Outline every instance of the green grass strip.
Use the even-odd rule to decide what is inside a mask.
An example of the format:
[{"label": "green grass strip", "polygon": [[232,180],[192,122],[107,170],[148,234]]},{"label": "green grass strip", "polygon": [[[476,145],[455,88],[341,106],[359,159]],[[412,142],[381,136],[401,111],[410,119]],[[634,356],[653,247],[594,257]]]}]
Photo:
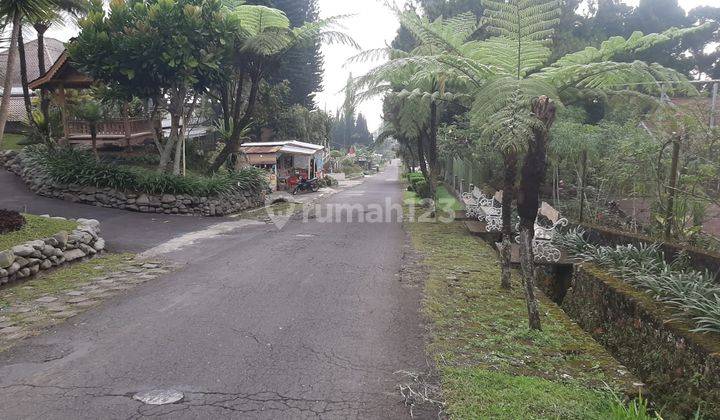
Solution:
[{"label": "green grass strip", "polygon": [[77,227],[77,223],[71,221],[47,218],[28,214],[23,214],[26,220],[26,224],[19,230],[0,235],[0,251],[9,249],[16,245],[20,245],[26,242],[49,237],[63,230],[69,233]]},{"label": "green grass strip", "polygon": [[609,353],[578,326],[555,304],[543,296],[540,301],[543,331],[530,331],[527,325],[527,313],[519,275],[513,275],[514,288],[510,292],[499,288],[500,273],[496,255],[490,246],[469,234],[461,223],[452,224],[407,222],[406,227],[410,232],[414,248],[424,255],[423,265],[428,271],[423,309],[430,321],[431,337],[428,350],[436,362],[441,375],[448,412],[455,418],[607,418],[614,398],[607,390],[606,384],[615,391],[632,390],[633,377]]}]

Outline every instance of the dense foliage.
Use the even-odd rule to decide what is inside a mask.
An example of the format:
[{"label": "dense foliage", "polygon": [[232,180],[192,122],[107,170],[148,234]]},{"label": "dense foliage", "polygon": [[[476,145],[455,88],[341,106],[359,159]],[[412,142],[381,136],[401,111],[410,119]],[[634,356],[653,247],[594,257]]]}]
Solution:
[{"label": "dense foliage", "polygon": [[237,191],[250,191],[259,192],[267,188],[266,176],[262,170],[252,167],[247,168],[240,171],[214,175],[209,177],[191,176],[184,177],[127,166],[117,166],[102,160],[97,161],[88,152],[65,148],[53,150],[40,146],[28,146],[24,152],[30,167],[46,172],[56,183],[109,188],[124,191],[153,194],[182,194],[211,197],[231,194]]},{"label": "dense foliage", "polygon": [[586,240],[582,230],[574,230],[555,236],[554,241],[564,248],[572,255],[583,260],[597,264],[628,283],[650,294],[659,301],[672,306],[676,311],[677,315],[691,319],[695,325],[695,332],[709,332],[720,333],[720,287],[715,283],[713,275],[686,268],[682,257],[671,264],[667,263],[658,245],[627,245],[614,247],[593,245]]},{"label": "dense foliage", "polygon": [[18,212],[4,209],[0,209],[0,234],[2,234],[14,231],[21,229],[26,222],[25,218]]}]

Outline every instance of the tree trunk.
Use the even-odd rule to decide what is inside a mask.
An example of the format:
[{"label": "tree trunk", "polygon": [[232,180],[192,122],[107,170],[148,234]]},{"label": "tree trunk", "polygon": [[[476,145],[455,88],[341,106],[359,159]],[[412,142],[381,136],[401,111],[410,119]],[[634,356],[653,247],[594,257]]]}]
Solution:
[{"label": "tree trunk", "polygon": [[417,138],[418,156],[418,163],[422,173],[426,180],[430,179],[427,166],[425,158],[425,155],[423,143],[423,136],[419,135]]},{"label": "tree trunk", "polygon": [[160,157],[159,170],[162,172],[168,171],[168,167],[173,155],[177,141],[178,135],[178,131],[180,116],[176,113],[171,113],[171,121],[170,134],[167,140],[160,150]]},{"label": "tree trunk", "polygon": [[23,99],[29,125],[34,125],[34,120],[32,114],[32,108],[30,94],[28,86],[27,63],[22,30],[18,31],[18,49],[20,65],[21,84],[23,91]]},{"label": "tree trunk", "polygon": [[517,202],[518,211],[520,218],[520,257],[526,296],[530,328],[540,330],[539,304],[534,292],[536,281],[536,274],[532,244],[534,235],[534,227],[540,205],[540,190],[545,178],[546,164],[546,150],[549,137],[549,130],[555,119],[555,104],[544,95],[532,101],[532,113],[543,123],[542,127],[534,129],[523,164]]},{"label": "tree trunk", "polygon": [[502,205],[502,234],[501,261],[501,287],[507,289],[511,289],[511,272],[512,218],[512,203],[515,193],[515,184],[517,173],[517,155],[513,152],[509,152],[505,154]]},{"label": "tree trunk", "polygon": [[238,83],[236,95],[236,102],[234,105],[234,123],[233,132],[222,150],[218,155],[208,170],[215,173],[227,160],[231,153],[236,153],[239,149],[242,130],[249,124],[253,117],[258,95],[259,87],[262,76],[258,74],[251,76],[251,83],[247,106],[243,115],[242,119],[238,121],[242,104],[237,101],[241,96],[243,85],[242,83]]},{"label": "tree trunk", "polygon": [[[40,76],[44,75],[46,71],[44,38],[44,33],[48,30],[48,25],[44,23],[36,23],[34,27],[37,33],[37,51],[38,67]],[[40,93],[41,99],[40,104],[40,108],[45,121],[47,122],[47,129],[50,130],[49,117],[49,109],[50,101],[49,92],[44,88],[42,88]],[[48,131],[47,135],[51,135]]]},{"label": "tree trunk", "polygon": [[541,330],[541,323],[539,311],[539,303],[535,291],[536,278],[537,276],[534,261],[534,254],[532,245],[534,234],[534,221],[533,219],[528,227],[527,220],[521,222],[519,230],[520,238],[520,251],[521,268],[523,275],[524,285],[528,315],[528,320],[530,329]]},{"label": "tree trunk", "polygon": [[11,98],[12,82],[12,73],[15,67],[15,56],[17,48],[17,41],[21,23],[21,14],[17,11],[13,17],[12,25],[12,30],[6,65],[6,74],[3,86],[3,94],[2,99],[0,102],[0,146],[2,146],[2,141],[4,136],[4,132],[9,113],[9,107]]},{"label": "tree trunk", "polygon": [[436,193],[440,171],[438,159],[437,142],[437,104],[433,101],[430,106],[430,121],[427,139],[427,159],[429,167],[429,174],[430,178],[429,180],[431,197],[436,198]]}]

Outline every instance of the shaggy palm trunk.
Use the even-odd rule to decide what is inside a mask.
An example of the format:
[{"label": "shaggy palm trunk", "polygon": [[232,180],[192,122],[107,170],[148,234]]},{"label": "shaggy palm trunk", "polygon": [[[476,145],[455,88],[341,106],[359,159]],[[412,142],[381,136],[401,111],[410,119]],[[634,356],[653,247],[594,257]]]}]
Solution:
[{"label": "shaggy palm trunk", "polygon": [[20,30],[18,34],[18,49],[20,65],[20,70],[21,82],[23,93],[23,99],[29,125],[34,125],[34,120],[32,116],[32,108],[30,94],[28,86],[27,63],[22,30]]},{"label": "shaggy palm trunk", "polygon": [[584,221],[585,199],[586,180],[587,170],[587,166],[588,154],[587,149],[583,149],[581,159],[581,169],[580,180],[579,197],[580,201],[579,210],[579,220],[581,223]]},{"label": "shaggy palm trunk", "polygon": [[520,218],[519,232],[520,236],[520,256],[530,329],[540,330],[541,326],[538,301],[535,292],[535,285],[537,281],[537,272],[535,266],[533,244],[535,223],[540,205],[540,190],[545,178],[546,162],[546,150],[549,137],[549,130],[555,119],[555,106],[549,98],[542,96],[532,101],[532,112],[543,123],[542,127],[534,129],[525,159],[523,163],[518,199],[518,211]]},{"label": "shaggy palm trunk", "polygon": [[17,49],[17,41],[21,24],[21,16],[20,12],[15,12],[12,23],[12,30],[5,68],[6,70],[5,80],[3,86],[3,94],[2,99],[0,102],[0,146],[2,145],[2,141],[4,136],[4,132],[9,113],[9,108],[11,96],[12,82],[12,73],[15,67],[15,57]]},{"label": "shaggy palm trunk", "polygon": [[502,246],[500,251],[501,261],[501,287],[507,289],[511,289],[511,257],[512,235],[511,217],[512,209],[512,203],[515,193],[515,184],[517,173],[517,156],[514,152],[509,152],[505,154],[502,204]]}]

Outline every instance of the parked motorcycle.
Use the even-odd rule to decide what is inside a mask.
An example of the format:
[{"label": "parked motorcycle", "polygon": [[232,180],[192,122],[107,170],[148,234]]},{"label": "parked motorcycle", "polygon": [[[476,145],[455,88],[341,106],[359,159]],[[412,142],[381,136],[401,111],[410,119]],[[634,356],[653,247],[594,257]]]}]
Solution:
[{"label": "parked motorcycle", "polygon": [[317,178],[313,178],[308,180],[306,179],[301,179],[299,183],[295,187],[292,192],[293,195],[295,195],[299,192],[317,192],[320,188]]}]

